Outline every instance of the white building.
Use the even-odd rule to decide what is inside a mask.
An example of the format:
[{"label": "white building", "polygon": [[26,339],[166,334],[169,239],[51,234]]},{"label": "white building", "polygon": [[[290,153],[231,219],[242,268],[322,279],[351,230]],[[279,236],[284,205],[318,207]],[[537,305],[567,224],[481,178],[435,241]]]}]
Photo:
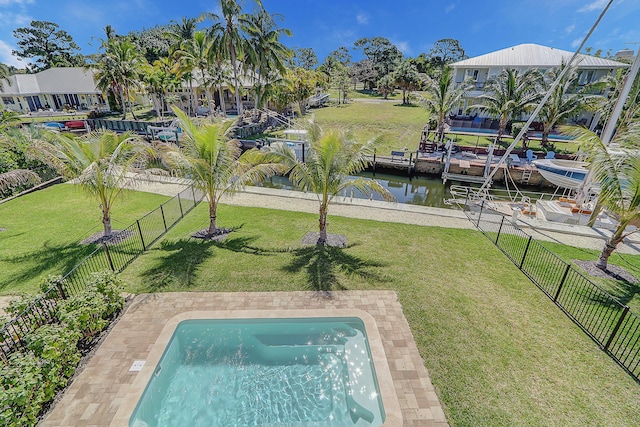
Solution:
[{"label": "white building", "polygon": [[[559,66],[564,63],[568,63],[573,54],[572,52],[535,44],[522,44],[464,60],[451,64],[454,71],[456,85],[468,79],[475,81],[475,89],[466,92],[457,109],[453,113],[457,115],[467,115],[467,107],[478,102],[477,98],[483,94],[485,84],[506,69],[515,69],[521,72],[529,69],[536,68],[543,73],[551,68]],[[573,64],[577,67],[579,75],[579,85],[585,85],[596,81],[607,75],[613,75],[618,69],[628,67],[628,64],[602,58],[587,55],[579,54]]]},{"label": "white building", "polygon": [[77,67],[60,67],[51,68],[35,74],[17,74],[9,77],[7,81],[3,81],[2,88],[0,94],[4,108],[21,113],[25,113],[38,111],[71,109],[82,110],[95,110],[108,111],[109,107],[100,90],[96,88],[92,70]]}]

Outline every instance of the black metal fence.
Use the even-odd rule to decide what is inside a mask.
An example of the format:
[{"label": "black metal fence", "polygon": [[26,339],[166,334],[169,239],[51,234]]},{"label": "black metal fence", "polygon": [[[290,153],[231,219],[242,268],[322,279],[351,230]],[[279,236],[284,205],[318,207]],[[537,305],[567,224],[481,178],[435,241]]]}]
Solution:
[{"label": "black metal fence", "polygon": [[636,380],[640,382],[640,317],[601,287],[591,281],[570,264],[560,258],[518,227],[511,219],[487,208],[483,202],[480,206],[468,204],[465,208],[466,215],[484,235],[488,238],[535,284],[567,315]]},{"label": "black metal fence", "polygon": [[6,360],[9,355],[24,348],[24,336],[42,325],[56,321],[56,309],[59,300],[78,294],[83,290],[91,273],[106,270],[120,272],[158,240],[187,214],[199,204],[204,195],[192,188],[187,188],[178,194],[121,231],[116,238],[101,244],[89,255],[74,267],[59,281],[41,296],[28,305],[25,310],[0,328],[0,359]]}]

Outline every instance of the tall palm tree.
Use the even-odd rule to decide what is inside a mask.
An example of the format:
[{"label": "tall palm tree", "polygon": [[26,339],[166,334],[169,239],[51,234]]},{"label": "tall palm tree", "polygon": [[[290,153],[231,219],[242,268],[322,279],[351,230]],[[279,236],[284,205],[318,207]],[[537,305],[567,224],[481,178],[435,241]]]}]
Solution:
[{"label": "tall palm tree", "polygon": [[66,178],[74,180],[83,190],[98,201],[102,214],[102,220],[104,232],[103,236],[108,239],[112,236],[111,215],[113,204],[122,193],[125,187],[135,184],[134,166],[153,155],[149,146],[140,138],[129,133],[117,134],[111,131],[103,131],[90,133],[80,137],[64,133],[50,134],[33,145],[30,152],[32,156],[42,161]]},{"label": "tall palm tree", "polygon": [[263,107],[269,77],[284,73],[287,59],[292,56],[292,51],[285,46],[280,41],[280,36],[284,34],[288,36],[292,34],[290,30],[277,27],[276,19],[281,19],[282,15],[269,13],[264,8],[260,7],[258,11],[249,18],[250,23],[246,28],[249,44],[252,48],[248,53],[250,61],[254,68],[256,81],[254,86],[256,99],[256,112]]},{"label": "tall palm tree", "polygon": [[[210,50],[212,45],[211,40],[205,31],[196,31],[192,38],[182,42],[179,49],[174,52],[174,56],[177,60],[177,69],[178,73],[185,72],[195,75],[196,82],[199,87],[204,88],[208,106],[210,106],[210,93],[206,85],[208,78],[207,74],[210,64]],[[190,79],[190,92],[192,96],[192,103],[194,102],[193,97],[193,88],[192,83],[193,79]]]},{"label": "tall palm tree", "polygon": [[468,110],[478,109],[499,117],[499,127],[497,140],[500,141],[502,136],[505,132],[508,122],[513,118],[527,111],[535,106],[537,101],[541,98],[541,93],[537,88],[541,77],[538,69],[529,69],[521,73],[517,70],[513,69],[505,69],[497,76],[489,80],[484,88],[485,93],[479,97],[481,103],[469,106]]},{"label": "tall palm tree", "polygon": [[631,224],[640,221],[640,107],[636,106],[628,121],[620,121],[616,132],[608,147],[603,143],[598,135],[584,128],[573,128],[570,132],[588,154],[588,159],[591,163],[590,168],[594,181],[600,185],[600,193],[598,197],[598,203],[613,213],[619,223],[611,237],[607,240],[596,264],[599,269],[606,270],[609,258],[623,239],[635,231],[627,231],[627,227]]},{"label": "tall palm tree", "polygon": [[317,125],[312,125],[309,130],[311,141],[308,154],[305,158],[305,162],[299,161],[291,148],[284,145],[272,146],[270,155],[289,169],[289,178],[301,190],[315,193],[320,204],[319,209],[319,238],[316,244],[323,245],[327,243],[327,217],[330,203],[340,192],[350,189],[356,189],[365,194],[376,193],[382,195],[385,200],[389,201],[394,200],[393,195],[377,181],[351,177],[364,169],[369,164],[369,157],[380,140],[378,139],[363,143],[356,142],[350,133],[338,130],[330,130],[324,133]]},{"label": "tall palm tree", "polygon": [[[550,97],[540,111],[538,117],[543,126],[541,142],[543,147],[549,146],[548,138],[550,132],[555,125],[564,121],[569,117],[587,109],[594,107],[599,99],[603,99],[601,96],[591,93],[591,86],[588,84],[578,89],[578,74],[577,69],[573,68],[565,74],[562,81],[555,88]],[[541,81],[541,92],[547,93],[565,66],[563,65],[551,69],[545,73]]]},{"label": "tall palm tree", "polygon": [[135,115],[131,103],[131,94],[133,90],[142,88],[142,70],[146,62],[144,58],[132,42],[125,38],[117,37],[106,40],[105,51],[98,55],[97,61],[89,66],[95,70],[94,79],[98,88],[106,93],[110,89],[120,100],[123,112],[122,120],[126,120],[127,108],[129,108],[135,120]]},{"label": "tall palm tree", "polygon": [[423,106],[430,114],[436,118],[438,138],[441,142],[444,137],[444,133],[447,116],[458,104],[464,93],[468,89],[469,85],[465,83],[458,87],[455,86],[453,69],[449,66],[445,66],[435,79],[427,77],[425,83],[425,88],[426,96],[423,101]]},{"label": "tall palm tree", "polygon": [[192,185],[206,195],[209,203],[209,226],[203,236],[209,238],[222,234],[228,231],[217,227],[217,209],[221,198],[224,194],[235,191],[250,183],[258,182],[283,170],[281,165],[270,163],[261,163],[262,157],[261,153],[257,151],[247,151],[241,155],[239,141],[228,139],[225,133],[226,127],[219,124],[208,122],[195,123],[189,116],[179,109],[173,108],[185,136],[181,142],[183,148],[179,148],[174,144],[164,144],[161,148],[163,158],[171,167],[183,171],[185,176],[189,176],[192,181]]},{"label": "tall palm tree", "polygon": [[[220,5],[222,22],[217,22],[211,27],[210,31],[214,38],[214,43],[224,50],[225,56],[229,60],[232,71],[235,97],[238,115],[242,117],[243,108],[240,97],[241,84],[239,78],[239,59],[250,47],[246,38],[246,29],[251,26],[251,15],[244,12],[238,0],[220,0]],[[262,7],[261,0],[255,0],[258,6]],[[217,15],[209,14],[211,18],[218,19]]]}]

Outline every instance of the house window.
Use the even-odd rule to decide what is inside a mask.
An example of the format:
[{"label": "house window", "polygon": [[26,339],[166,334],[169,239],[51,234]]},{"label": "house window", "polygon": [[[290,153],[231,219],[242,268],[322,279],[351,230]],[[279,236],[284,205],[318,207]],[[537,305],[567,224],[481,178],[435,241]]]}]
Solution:
[{"label": "house window", "polygon": [[2,97],[2,100],[5,105],[14,105],[15,103],[13,97]]}]

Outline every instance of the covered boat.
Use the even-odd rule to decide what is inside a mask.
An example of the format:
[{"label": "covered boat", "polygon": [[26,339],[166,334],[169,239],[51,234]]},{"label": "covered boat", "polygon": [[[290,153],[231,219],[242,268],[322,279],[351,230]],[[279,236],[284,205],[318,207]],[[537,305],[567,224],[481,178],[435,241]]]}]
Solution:
[{"label": "covered boat", "polygon": [[588,173],[587,167],[590,163],[578,161],[555,159],[539,159],[532,162],[536,167],[539,172],[546,180],[559,187],[574,190],[578,190],[583,183]]}]

